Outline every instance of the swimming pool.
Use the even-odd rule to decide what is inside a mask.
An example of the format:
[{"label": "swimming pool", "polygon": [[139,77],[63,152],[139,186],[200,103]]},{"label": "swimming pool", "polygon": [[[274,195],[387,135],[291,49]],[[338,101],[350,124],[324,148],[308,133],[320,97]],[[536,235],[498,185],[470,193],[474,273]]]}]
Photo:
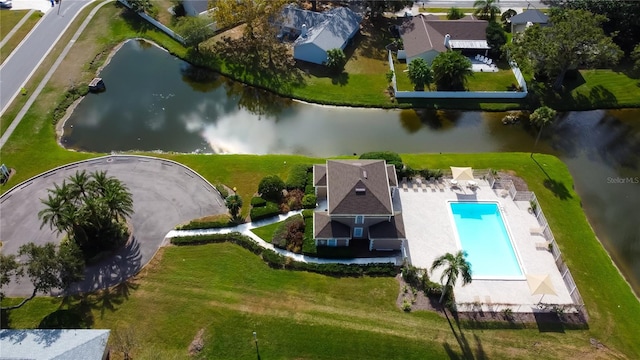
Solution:
[{"label": "swimming pool", "polygon": [[497,203],[485,202],[450,202],[450,206],[460,247],[467,252],[467,259],[472,267],[472,278],[477,279],[522,279],[523,272]]}]

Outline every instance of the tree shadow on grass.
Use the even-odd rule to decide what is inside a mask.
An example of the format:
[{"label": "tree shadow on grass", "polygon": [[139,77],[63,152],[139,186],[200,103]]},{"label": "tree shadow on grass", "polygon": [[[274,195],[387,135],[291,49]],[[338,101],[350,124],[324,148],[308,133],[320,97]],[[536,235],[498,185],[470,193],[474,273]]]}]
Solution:
[{"label": "tree shadow on grass", "polygon": [[341,72],[341,73],[332,77],[332,84],[337,85],[344,86],[348,84],[349,78],[349,74],[346,72]]},{"label": "tree shadow on grass", "polygon": [[116,7],[121,8],[121,12],[120,17],[134,30],[139,34],[143,34],[151,30],[155,29],[155,26],[150,23],[142,18],[136,13],[120,3],[121,2],[116,2]]},{"label": "tree shadow on grass", "polygon": [[480,340],[475,334],[474,336],[475,352],[461,328],[458,317],[454,314],[452,316],[456,324],[457,330],[454,327],[450,317],[446,308],[442,308],[443,311],[449,324],[450,328],[460,347],[461,353],[459,353],[453,349],[449,343],[445,342],[444,341],[443,346],[450,359],[479,359],[477,360],[488,359]]},{"label": "tree shadow on grass", "polygon": [[548,179],[543,180],[543,186],[549,190],[553,193],[555,197],[559,198],[560,200],[564,200],[571,199],[572,196],[569,190],[564,183],[557,180],[551,178],[544,168],[535,158],[532,153],[531,157],[533,161],[537,164],[540,169],[545,175]]},{"label": "tree shadow on grass", "polygon": [[94,318],[91,309],[92,309],[91,305],[86,301],[82,300],[64,309],[61,308],[44,317],[40,322],[38,326],[39,329],[87,329],[92,327],[94,323]]}]

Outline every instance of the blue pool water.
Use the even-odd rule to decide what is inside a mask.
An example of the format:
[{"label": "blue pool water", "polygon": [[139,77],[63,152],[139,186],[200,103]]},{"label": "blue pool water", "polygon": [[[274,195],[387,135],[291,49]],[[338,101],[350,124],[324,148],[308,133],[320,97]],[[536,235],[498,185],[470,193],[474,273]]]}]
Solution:
[{"label": "blue pool water", "polygon": [[520,266],[498,207],[496,203],[451,202],[450,204],[461,248],[467,252],[467,259],[471,265],[473,278],[505,278],[522,276],[523,272]]}]

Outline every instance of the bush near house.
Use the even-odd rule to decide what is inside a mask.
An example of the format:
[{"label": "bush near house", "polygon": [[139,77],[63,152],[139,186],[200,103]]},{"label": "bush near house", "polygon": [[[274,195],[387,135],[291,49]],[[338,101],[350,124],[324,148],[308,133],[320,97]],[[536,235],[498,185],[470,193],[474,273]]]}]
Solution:
[{"label": "bush near house", "polygon": [[266,206],[267,202],[266,200],[260,197],[253,197],[251,200],[251,206],[254,207],[261,207]]},{"label": "bush near house", "polygon": [[272,239],[272,244],[276,247],[297,253],[302,253],[303,237],[305,229],[305,224],[302,216],[292,216],[281,223],[275,232]]},{"label": "bush near house", "polygon": [[316,195],[310,194],[306,194],[302,199],[302,204],[303,208],[308,209],[312,209],[316,207],[317,199]]},{"label": "bush near house", "polygon": [[308,173],[311,171],[312,167],[308,165],[304,164],[295,164],[291,169],[287,178],[286,183],[286,189],[289,190],[297,189],[304,190],[306,185],[308,184]]},{"label": "bush near house", "polygon": [[[303,209],[302,200],[305,195],[303,191],[299,189],[295,189],[287,192],[283,204],[281,205],[281,211],[284,213],[293,210],[298,210]],[[283,207],[282,205],[287,205]]]},{"label": "bush near house", "polygon": [[278,175],[268,175],[261,180],[258,187],[258,193],[266,200],[275,202],[279,202],[282,197],[282,192],[286,186],[283,181]]},{"label": "bush near house", "polygon": [[302,252],[305,255],[317,257],[317,250],[313,234],[313,210],[303,210],[302,215],[305,224]]},{"label": "bush near house", "polygon": [[385,160],[387,164],[395,165],[396,171],[402,170],[403,166],[402,160],[399,154],[394,152],[386,151],[380,152],[370,152],[364,153],[358,158],[363,159],[380,159]]},{"label": "bush near house", "polygon": [[271,202],[267,202],[265,206],[256,207],[252,207],[250,214],[251,221],[254,221],[262,219],[271,217],[280,214],[280,209],[277,203]]}]

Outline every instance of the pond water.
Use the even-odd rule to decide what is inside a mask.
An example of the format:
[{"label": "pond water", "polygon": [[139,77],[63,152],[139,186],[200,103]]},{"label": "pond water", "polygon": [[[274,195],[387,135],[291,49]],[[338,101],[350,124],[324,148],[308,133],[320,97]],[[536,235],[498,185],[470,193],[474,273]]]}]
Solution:
[{"label": "pond water", "polygon": [[[453,152],[464,153],[487,152],[532,151],[536,133],[524,125],[503,125],[500,120],[505,114],[459,111],[354,109],[311,105],[284,99],[193,67],[156,47],[140,41],[128,41],[114,56],[100,76],[105,79],[107,91],[97,95],[91,94],[81,101],[65,124],[61,142],[65,147],[79,150],[103,152],[136,150],[208,153],[244,153],[261,154],[280,153],[329,156],[387,150],[403,153],[434,152]],[[640,109],[629,110],[576,112],[565,113],[546,132],[535,151],[558,155],[570,169],[588,217],[598,236],[632,285],[636,293],[640,293],[640,227],[638,206],[640,202]]]}]

